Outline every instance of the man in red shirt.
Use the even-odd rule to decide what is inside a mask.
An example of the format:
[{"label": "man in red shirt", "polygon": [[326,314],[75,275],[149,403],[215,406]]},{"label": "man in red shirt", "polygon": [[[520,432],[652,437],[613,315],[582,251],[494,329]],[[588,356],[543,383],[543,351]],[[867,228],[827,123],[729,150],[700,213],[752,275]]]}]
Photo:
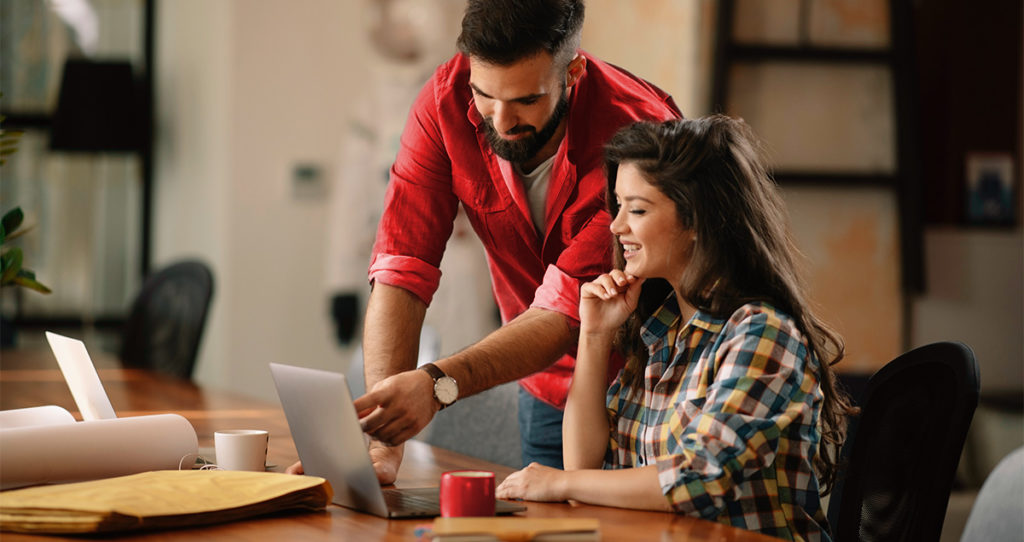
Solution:
[{"label": "man in red shirt", "polygon": [[[458,42],[460,53],[439,67],[413,104],[392,171],[369,272],[373,289],[368,303],[363,340],[367,393],[355,401],[365,431],[373,438],[370,451],[381,483],[393,483],[402,457],[402,443],[425,427],[435,413],[456,400],[519,378],[524,460],[561,467],[561,416],[574,364],[580,285],[611,268],[611,240],[604,198],[603,145],[619,127],[640,119],[660,120],[680,116],[671,97],[649,83],[578,50],[584,11],[582,0],[469,0]],[[425,312],[440,279],[439,265],[460,203],[485,246],[495,296],[504,325],[473,346],[416,370],[417,347]]]}]

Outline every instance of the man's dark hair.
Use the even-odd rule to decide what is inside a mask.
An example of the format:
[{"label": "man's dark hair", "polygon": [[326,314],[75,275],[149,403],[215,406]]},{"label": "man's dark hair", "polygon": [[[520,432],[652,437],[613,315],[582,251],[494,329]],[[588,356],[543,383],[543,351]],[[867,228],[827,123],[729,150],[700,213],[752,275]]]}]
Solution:
[{"label": "man's dark hair", "polygon": [[462,23],[462,29],[457,41],[458,49],[463,53],[491,64],[506,66],[543,52],[551,54],[554,59],[554,66],[568,66],[579,47],[584,13],[583,0],[469,0]]}]

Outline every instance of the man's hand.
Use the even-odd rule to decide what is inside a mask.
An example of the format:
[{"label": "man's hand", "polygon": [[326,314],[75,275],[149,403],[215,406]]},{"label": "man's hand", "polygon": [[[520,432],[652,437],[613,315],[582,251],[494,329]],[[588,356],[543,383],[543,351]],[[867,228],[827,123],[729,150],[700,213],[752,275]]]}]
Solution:
[{"label": "man's hand", "polygon": [[400,444],[419,433],[429,422],[439,409],[439,405],[433,395],[433,380],[425,371],[413,370],[399,373],[378,382],[371,391],[355,400],[354,405],[359,414],[362,430],[373,438],[386,445],[393,446]]},{"label": "man's hand", "polygon": [[403,457],[404,451],[404,445],[393,446],[387,446],[377,441],[371,441],[369,452],[373,466],[379,482],[382,485],[389,485],[394,483],[397,477],[397,473]]},{"label": "man's hand", "polygon": [[[371,441],[369,452],[374,469],[380,484],[385,485],[393,484],[397,477],[397,472],[403,457],[404,445],[389,447],[384,445],[377,441]],[[296,462],[287,468],[285,473],[295,475],[303,475],[304,471],[301,462]]]},{"label": "man's hand", "polygon": [[[403,457],[404,451],[404,445],[389,447],[375,440],[370,442],[369,453],[374,469],[380,484],[385,485],[393,484],[397,477],[397,473]],[[285,472],[294,475],[304,475],[304,470],[300,460],[288,467]]]}]

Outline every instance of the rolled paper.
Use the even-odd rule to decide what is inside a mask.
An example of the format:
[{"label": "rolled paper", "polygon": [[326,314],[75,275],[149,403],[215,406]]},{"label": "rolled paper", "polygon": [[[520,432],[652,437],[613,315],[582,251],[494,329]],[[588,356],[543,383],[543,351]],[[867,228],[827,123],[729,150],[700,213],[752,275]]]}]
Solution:
[{"label": "rolled paper", "polygon": [[0,411],[0,430],[11,428],[50,425],[58,425],[76,423],[75,419],[71,413],[64,408],[54,405],[43,406]]},{"label": "rolled paper", "polygon": [[87,421],[55,425],[41,425],[0,429],[0,490],[39,484],[74,482],[131,474],[154,470],[190,469],[197,456],[198,443],[194,427],[183,417],[176,414],[161,414],[114,419]]}]

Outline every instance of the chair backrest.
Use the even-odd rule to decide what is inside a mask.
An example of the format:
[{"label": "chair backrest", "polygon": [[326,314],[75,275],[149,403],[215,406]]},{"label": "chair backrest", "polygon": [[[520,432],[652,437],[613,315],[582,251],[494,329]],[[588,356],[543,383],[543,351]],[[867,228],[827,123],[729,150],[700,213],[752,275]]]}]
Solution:
[{"label": "chair backrest", "polygon": [[851,421],[848,437],[841,452],[842,467],[837,485],[829,503],[829,519],[835,542],[858,541],[939,541],[953,480],[979,394],[978,368],[972,350],[960,343],[942,342],[919,347],[896,358],[871,377],[861,400],[861,414]]},{"label": "chair backrest", "polygon": [[212,272],[204,263],[192,259],[172,264],[159,270],[147,277],[140,292],[134,301],[123,332],[121,358],[124,366],[145,368],[187,379],[191,378],[214,287]]}]

